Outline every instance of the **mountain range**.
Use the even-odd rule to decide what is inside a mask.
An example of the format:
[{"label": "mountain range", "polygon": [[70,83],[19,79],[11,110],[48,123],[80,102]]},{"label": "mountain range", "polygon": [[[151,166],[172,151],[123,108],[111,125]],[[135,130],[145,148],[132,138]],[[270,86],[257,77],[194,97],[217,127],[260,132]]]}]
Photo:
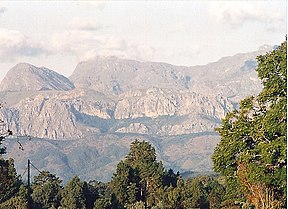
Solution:
[{"label": "mountain range", "polygon": [[40,170],[48,170],[56,174],[66,181],[75,175],[87,180],[92,179],[104,181],[109,181],[118,163],[128,152],[130,143],[136,139],[149,141],[156,149],[158,159],[162,161],[165,167],[182,172],[212,172],[211,154],[219,140],[219,136],[214,130],[221,122],[226,113],[238,107],[239,101],[249,95],[256,95],[262,87],[255,70],[257,66],[256,57],[269,51],[273,47],[265,47],[254,52],[237,54],[206,65],[189,67],[157,62],[141,62],[134,60],[127,60],[114,57],[98,57],[78,64],[71,76],[67,78],[45,67],[37,67],[27,63],[19,63],[9,71],[0,84],[0,94],[1,102],[5,104],[0,114],[14,134],[4,142],[8,152],[5,157],[13,157],[19,174],[23,173],[28,159]]}]

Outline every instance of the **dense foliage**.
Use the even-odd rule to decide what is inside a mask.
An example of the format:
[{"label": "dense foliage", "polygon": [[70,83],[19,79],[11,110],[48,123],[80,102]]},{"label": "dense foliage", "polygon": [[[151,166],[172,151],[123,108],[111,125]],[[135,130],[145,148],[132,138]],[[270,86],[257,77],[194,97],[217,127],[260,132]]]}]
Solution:
[{"label": "dense foliage", "polygon": [[21,184],[20,180],[17,175],[16,171],[14,167],[14,161],[11,159],[8,160],[0,159],[0,202],[3,202],[14,196],[15,194],[19,189]]},{"label": "dense foliage", "polygon": [[287,166],[287,144],[287,51],[287,40],[281,46],[269,53],[258,57],[258,68],[256,69],[263,85],[263,89],[259,95],[255,97],[249,97],[240,102],[240,110],[235,110],[227,115],[223,121],[221,126],[218,130],[221,140],[213,155],[214,169],[226,177],[227,185],[227,192],[226,196],[227,200],[237,200],[245,202],[257,208],[286,208]]},{"label": "dense foliage", "polygon": [[172,169],[165,170],[161,162],[157,162],[155,149],[147,142],[143,141],[141,142],[136,140],[131,145],[130,151],[124,160],[119,162],[111,182],[103,183],[95,181],[86,182],[81,180],[76,176],[72,179],[63,187],[60,179],[47,171],[42,171],[39,175],[35,176],[30,189],[18,178],[14,167],[13,160],[3,160],[5,164],[1,164],[2,169],[6,168],[6,180],[11,183],[2,188],[0,195],[0,209],[14,208],[29,209],[50,209],[54,208],[63,209],[79,209],[83,208],[92,209],[125,209],[123,208],[136,209],[152,208],[155,209],[165,209],[204,208],[220,208],[223,194],[225,190],[224,186],[220,184],[217,177],[198,177],[193,179],[183,180],[179,174],[175,174]]},{"label": "dense foliage", "polygon": [[34,181],[32,185],[32,191],[31,197],[33,201],[35,209],[36,208],[43,208],[47,209],[53,207],[57,208],[60,204],[61,198],[61,192],[62,188],[61,183],[62,181],[57,177],[53,174],[51,174],[47,171],[42,171],[39,175],[34,177]]}]

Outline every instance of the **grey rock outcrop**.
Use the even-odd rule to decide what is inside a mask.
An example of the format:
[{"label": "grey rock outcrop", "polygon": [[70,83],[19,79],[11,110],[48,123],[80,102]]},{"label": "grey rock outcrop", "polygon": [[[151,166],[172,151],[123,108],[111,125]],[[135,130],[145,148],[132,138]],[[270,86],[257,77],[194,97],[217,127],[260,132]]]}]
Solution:
[{"label": "grey rock outcrop", "polygon": [[189,71],[185,71],[189,76],[193,77],[190,88],[193,91],[206,95],[217,94],[221,92],[222,95],[235,103],[237,103],[242,99],[250,95],[255,95],[259,93],[262,88],[261,83],[255,70],[257,66],[256,56],[264,54],[268,51],[270,51],[274,48],[266,46],[267,47],[260,47],[257,51],[246,53],[240,53],[233,56],[226,57],[222,58],[216,62],[210,63],[206,65],[200,66],[194,66],[189,68]]},{"label": "grey rock outcrop", "polygon": [[0,85],[0,91],[30,91],[53,90],[63,90],[65,91],[69,90],[74,89],[74,85],[69,81],[69,79],[53,71],[43,67],[39,68],[27,63],[20,63],[13,67],[7,74],[2,81]]},{"label": "grey rock outcrop", "polygon": [[28,98],[21,101],[15,106],[12,108],[5,108],[3,113],[1,113],[5,115],[5,118],[9,118],[8,123],[11,130],[13,130],[14,134],[20,135],[18,136],[29,135],[34,137],[55,139],[64,138],[78,138],[83,135],[76,126],[76,121],[75,117],[71,112],[71,106],[68,104],[57,99],[48,97],[48,96],[39,95],[34,98]]},{"label": "grey rock outcrop", "polygon": [[129,93],[127,96],[124,94],[117,104],[115,111],[115,119],[122,119],[144,117],[149,117],[154,118],[165,115],[168,116],[176,115],[180,116],[192,113],[196,113],[202,115],[206,115],[210,117],[219,118],[217,119],[223,118],[226,112],[232,110],[233,106],[228,99],[220,95],[212,99],[208,97],[194,92],[186,91],[175,91],[168,89],[150,88],[137,95]]},{"label": "grey rock outcrop", "polygon": [[[12,129],[15,135],[28,135],[40,138],[63,139],[74,139],[83,137],[87,131],[97,133],[101,131],[96,124],[95,126],[95,118],[100,119],[111,119],[113,110],[115,105],[111,100],[103,98],[95,98],[95,95],[89,96],[91,93],[80,90],[72,90],[74,91],[60,92],[62,91],[54,92],[41,92],[38,94],[22,99],[15,104],[8,108],[1,110],[2,114],[2,118],[6,118],[9,128]],[[97,121],[100,128],[101,126],[101,121]]]},{"label": "grey rock outcrop", "polygon": [[[122,97],[117,104],[114,115],[115,119],[122,120],[130,119],[132,123],[128,123],[116,131],[122,133],[126,131],[129,133],[150,134],[162,136],[187,134],[203,132],[213,132],[215,127],[218,125],[225,114],[233,109],[233,104],[226,98],[220,95],[210,98],[206,96],[192,92],[152,88],[142,92],[138,91],[134,93],[130,92]],[[135,119],[139,123],[134,123]]]},{"label": "grey rock outcrop", "polygon": [[[219,136],[215,133],[214,128],[219,126],[226,113],[238,107],[239,99],[259,93],[262,87],[255,70],[257,65],[255,57],[271,49],[264,50],[227,57],[208,65],[191,67],[175,66],[164,63],[142,62],[120,59],[113,57],[100,57],[78,64],[70,79],[75,84],[45,68],[37,68],[28,64],[21,64],[12,69],[7,75],[0,85],[0,94],[1,102],[6,102],[7,106],[1,112],[0,118],[5,118],[8,126],[17,136],[30,135],[37,143],[28,142],[25,148],[31,152],[35,160],[44,155],[42,163],[44,169],[51,167],[60,172],[69,174],[68,178],[75,174],[82,175],[84,169],[87,177],[109,180],[105,174],[112,173],[118,161],[127,153],[130,142],[136,139],[150,141],[156,149],[158,158],[163,161],[164,165],[180,171],[211,171],[212,166],[211,155],[215,146],[219,140]],[[10,146],[15,148],[16,141]],[[14,152],[10,156],[18,157]],[[66,170],[58,169],[56,165]],[[53,165],[52,160],[58,163]]]},{"label": "grey rock outcrop", "polygon": [[131,60],[125,60],[114,57],[96,57],[96,58],[88,61],[79,63],[73,73],[69,78],[77,88],[89,88],[107,94],[113,94],[118,95],[129,90],[142,89],[153,87],[179,89],[187,89],[190,81],[190,78],[179,72],[178,67],[166,63],[146,62],[142,62]]}]

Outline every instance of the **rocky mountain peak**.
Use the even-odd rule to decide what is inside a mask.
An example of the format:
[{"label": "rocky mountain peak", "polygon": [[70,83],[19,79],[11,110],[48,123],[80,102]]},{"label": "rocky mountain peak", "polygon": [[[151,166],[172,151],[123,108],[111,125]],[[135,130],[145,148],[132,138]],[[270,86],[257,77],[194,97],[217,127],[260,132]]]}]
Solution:
[{"label": "rocky mountain peak", "polygon": [[150,62],[143,62],[132,60],[127,60],[114,57],[97,57],[95,58],[78,64],[70,79],[75,85],[76,87],[89,88],[104,93],[119,95],[121,93],[137,89],[143,89],[152,87],[163,88],[170,88],[179,90],[188,89],[189,78],[177,70],[179,67],[164,63]]},{"label": "rocky mountain peak", "polygon": [[[18,136],[32,136],[31,140],[23,145],[25,157],[16,151],[9,156],[14,157],[16,162],[21,164],[21,173],[26,169],[27,158],[39,163],[38,168],[45,170],[49,170],[60,173],[66,179],[76,174],[80,174],[87,180],[92,179],[109,180],[117,163],[128,151],[129,144],[136,139],[150,141],[156,149],[157,154],[164,165],[178,171],[195,171],[202,172],[211,171],[212,166],[211,155],[216,145],[219,141],[219,136],[214,131],[220,124],[225,114],[237,108],[240,100],[250,95],[257,95],[262,87],[255,70],[257,66],[256,56],[267,53],[263,50],[247,53],[239,53],[233,56],[225,57],[215,62],[202,66],[186,67],[157,62],[143,62],[112,57],[100,57],[79,63],[70,78],[73,84],[66,78],[46,68],[40,68],[24,63],[20,63],[9,71],[0,86],[0,97],[7,105],[0,114],[0,118],[4,119],[10,129]],[[7,144],[9,151],[18,146],[17,140],[9,140],[11,149]],[[38,91],[44,89],[57,89],[61,91]],[[75,89],[71,91],[62,91],[73,88],[74,83]]]},{"label": "rocky mountain peak", "polygon": [[20,63],[10,69],[2,81],[0,85],[0,91],[31,91],[54,90],[65,90],[63,91],[74,89],[74,85],[69,81],[69,79],[47,68],[41,67],[40,68],[27,63]]}]

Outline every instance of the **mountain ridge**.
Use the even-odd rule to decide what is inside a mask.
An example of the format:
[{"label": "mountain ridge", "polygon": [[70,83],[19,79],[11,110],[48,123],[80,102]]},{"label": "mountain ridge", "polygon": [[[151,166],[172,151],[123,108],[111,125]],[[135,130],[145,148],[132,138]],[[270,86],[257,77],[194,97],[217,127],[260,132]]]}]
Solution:
[{"label": "mountain ridge", "polygon": [[54,71],[44,67],[37,67],[33,65],[26,63],[19,63],[9,70],[6,75],[3,79],[0,84],[0,91],[17,91],[48,90],[61,90],[65,91],[75,89],[74,85],[65,76],[61,75]]},{"label": "mountain ridge", "polygon": [[[0,91],[0,98],[8,105],[0,112],[1,118],[5,118],[9,128],[18,136],[32,136],[31,140],[23,142],[24,146],[25,159],[20,159],[16,140],[11,140],[7,145],[8,149],[14,150],[8,156],[17,158],[16,167],[20,170],[24,170],[27,158],[32,158],[37,167],[59,173],[64,180],[74,175],[81,175],[82,179],[92,178],[108,181],[111,176],[116,164],[126,153],[131,142],[136,139],[149,141],[156,147],[157,157],[162,160],[165,166],[181,172],[191,171],[208,172],[212,171],[212,163],[210,157],[219,139],[218,135],[214,132],[214,128],[219,126],[226,113],[236,108],[240,99],[260,92],[262,87],[255,70],[257,64],[255,58],[264,51],[260,51],[239,54],[221,59],[217,62],[202,66],[187,67],[183,66],[175,66],[167,63],[141,62],[110,57],[106,63],[105,59],[80,63],[68,80],[75,87],[68,90],[61,89],[42,89],[37,87],[27,91]],[[58,163],[54,167],[52,160]]]}]

